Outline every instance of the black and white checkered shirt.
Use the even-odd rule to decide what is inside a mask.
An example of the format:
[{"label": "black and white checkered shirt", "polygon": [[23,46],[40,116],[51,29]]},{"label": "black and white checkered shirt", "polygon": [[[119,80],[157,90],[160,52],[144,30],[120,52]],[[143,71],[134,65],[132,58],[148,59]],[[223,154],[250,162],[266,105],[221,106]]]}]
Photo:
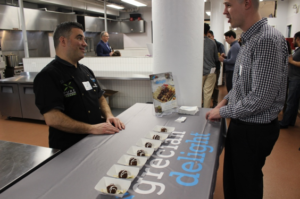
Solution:
[{"label": "black and white checkered shirt", "polygon": [[284,37],[275,29],[267,24],[267,19],[263,17],[263,19],[254,24],[251,28],[241,35],[242,43],[235,65],[233,80],[233,89],[226,95],[224,99],[228,100],[228,104],[220,109],[220,113],[221,117],[238,119],[242,121],[254,123],[269,123],[276,118],[283,107],[285,99],[287,77],[288,55],[287,45]]}]

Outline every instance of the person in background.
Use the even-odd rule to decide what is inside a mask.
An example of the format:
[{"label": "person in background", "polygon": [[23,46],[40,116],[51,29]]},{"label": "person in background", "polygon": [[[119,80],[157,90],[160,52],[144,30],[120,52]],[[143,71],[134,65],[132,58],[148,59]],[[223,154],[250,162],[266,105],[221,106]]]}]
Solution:
[{"label": "person in background", "polygon": [[269,25],[267,18],[261,18],[259,11],[259,0],[224,0],[225,9],[223,14],[227,17],[229,22],[233,28],[240,27],[243,32],[241,36],[242,40],[242,45],[236,60],[233,76],[233,88],[215,108],[207,112],[206,117],[209,121],[218,121],[222,118],[231,118],[226,137],[224,162],[223,181],[225,199],[263,199],[263,174],[262,169],[265,163],[266,158],[271,152],[278,138],[280,130],[277,117],[283,106],[285,97],[288,59],[288,51],[285,39],[281,33]]},{"label": "person in background", "polygon": [[97,45],[96,50],[97,56],[112,56],[113,53],[111,47],[110,47],[108,42],[109,38],[109,34],[107,32],[103,31],[100,34],[101,41],[100,39],[100,41]]},{"label": "person in background", "polygon": [[39,72],[34,80],[34,84],[35,102],[41,113],[44,117],[46,123],[49,127],[49,147],[57,149],[65,150],[82,139],[89,134],[113,134],[125,128],[124,124],[117,118],[113,116],[105,98],[103,96],[104,91],[100,87],[92,71],[87,67],[77,62],[84,57],[84,52],[87,45],[84,39],[83,26],[76,22],[65,22],[57,26],[53,36],[56,55],[55,59],[51,62]]},{"label": "person in background", "polygon": [[288,128],[288,126],[294,126],[295,124],[298,112],[299,101],[300,97],[300,44],[300,32],[297,32],[294,36],[294,38],[293,43],[295,48],[298,47],[295,51],[293,55],[289,56],[288,80],[288,93],[286,110],[284,111],[283,120],[279,122],[280,126],[280,128]]},{"label": "person in background", "polygon": [[[219,60],[217,60],[216,65],[216,72],[215,70],[216,78],[216,82],[214,88],[213,95],[212,93],[213,105],[213,109],[218,104],[218,100],[219,92],[218,85],[218,81],[220,73],[221,63]],[[214,40],[214,34],[212,30],[209,30],[208,34],[207,35],[208,38],[212,39],[215,43],[217,47],[218,55],[225,53],[224,45],[216,40],[215,38]]]},{"label": "person in background", "polygon": [[215,67],[216,69],[216,63],[218,59],[218,54],[217,47],[214,41],[213,41],[207,37],[208,31],[210,30],[210,26],[209,25],[205,23],[204,26],[204,46],[203,75],[203,82],[202,86],[203,90],[203,107],[206,108],[210,108],[212,94],[214,89],[214,87],[216,80]]},{"label": "person in background", "polygon": [[226,42],[231,46],[227,56],[226,57],[224,53],[219,57],[219,61],[224,63],[224,70],[226,74],[226,85],[228,93],[229,93],[232,88],[232,83],[233,73],[237,55],[238,55],[240,49],[240,45],[239,45],[237,40],[235,40],[236,38],[236,34],[234,31],[230,30],[224,34]]},{"label": "person in background", "polygon": [[113,52],[112,56],[121,56],[121,55],[120,51],[117,51]]}]

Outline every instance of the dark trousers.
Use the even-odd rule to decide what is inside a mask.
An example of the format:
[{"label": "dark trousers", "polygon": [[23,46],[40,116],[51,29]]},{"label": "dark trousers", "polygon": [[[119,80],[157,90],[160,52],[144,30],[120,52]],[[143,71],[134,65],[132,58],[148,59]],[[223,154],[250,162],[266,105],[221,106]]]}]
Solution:
[{"label": "dark trousers", "polygon": [[216,70],[215,75],[216,73],[216,81],[214,89],[212,96],[213,100],[213,104],[216,105],[218,104],[219,88],[218,90],[218,81],[220,73],[220,70]]},{"label": "dark trousers", "polygon": [[225,154],[224,163],[223,182],[225,199],[263,199],[263,178],[262,167],[264,166],[266,157],[271,153],[274,145],[278,138],[280,129],[277,119],[268,124],[255,124],[247,123],[232,119],[229,126],[225,143]]},{"label": "dark trousers", "polygon": [[226,85],[228,93],[229,93],[229,92],[232,88],[232,83],[233,75],[233,71],[226,71]]},{"label": "dark trousers", "polygon": [[289,126],[287,125],[294,126],[295,124],[298,112],[299,101],[300,97],[300,79],[289,79],[288,84],[288,91],[287,104],[281,124],[283,126]]}]

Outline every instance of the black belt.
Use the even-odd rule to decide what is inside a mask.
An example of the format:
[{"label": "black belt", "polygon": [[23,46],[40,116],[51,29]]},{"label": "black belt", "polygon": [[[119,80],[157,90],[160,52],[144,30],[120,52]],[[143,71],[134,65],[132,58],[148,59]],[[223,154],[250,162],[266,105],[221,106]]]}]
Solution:
[{"label": "black belt", "polygon": [[275,124],[278,122],[278,118],[277,118],[273,120],[269,123],[254,123],[242,121],[238,119],[231,119],[230,123],[231,122],[232,122],[236,124],[242,124],[252,126],[262,126],[266,125]]}]

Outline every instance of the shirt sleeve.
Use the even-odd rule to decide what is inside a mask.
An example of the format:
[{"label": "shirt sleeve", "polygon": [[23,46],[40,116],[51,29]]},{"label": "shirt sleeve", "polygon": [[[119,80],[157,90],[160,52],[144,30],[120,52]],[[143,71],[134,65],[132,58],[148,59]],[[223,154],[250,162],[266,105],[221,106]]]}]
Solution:
[{"label": "shirt sleeve", "polygon": [[239,47],[233,46],[235,47],[233,47],[229,50],[231,51],[230,56],[231,54],[230,58],[225,59],[222,61],[226,64],[230,64],[234,65],[236,61],[237,56],[239,52]]},{"label": "shirt sleeve", "polygon": [[39,109],[41,114],[44,114],[53,109],[64,110],[64,103],[63,105],[64,97],[63,92],[59,80],[54,77],[53,77],[48,73],[44,72],[40,72],[36,77],[35,76],[34,83],[35,103],[38,108]]},{"label": "shirt sleeve", "polygon": [[222,43],[220,46],[220,54],[225,53],[224,45]]},{"label": "shirt sleeve", "polygon": [[[284,49],[282,45],[278,44],[278,40],[270,38],[266,38],[258,42],[256,49],[254,51],[253,56],[252,65],[248,66],[243,66],[241,76],[245,75],[245,73],[251,73],[244,77],[245,78],[252,76],[251,85],[243,85],[252,87],[251,88],[250,92],[241,100],[233,104],[228,103],[228,104],[220,109],[220,113],[221,117],[230,118],[245,118],[257,114],[266,110],[270,108],[276,98],[281,85],[280,84],[281,80],[287,76],[284,76],[286,70],[287,64],[287,57],[282,49]],[[236,84],[244,82],[238,81]],[[229,97],[232,92],[229,92]]]}]

